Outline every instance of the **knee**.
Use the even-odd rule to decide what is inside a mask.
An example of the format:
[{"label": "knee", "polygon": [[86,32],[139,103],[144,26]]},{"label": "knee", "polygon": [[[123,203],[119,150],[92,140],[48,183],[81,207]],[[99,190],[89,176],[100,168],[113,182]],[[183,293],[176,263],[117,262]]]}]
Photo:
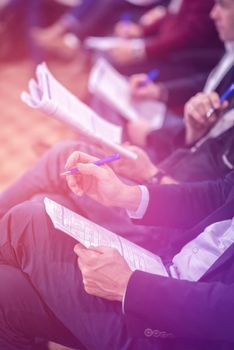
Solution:
[{"label": "knee", "polygon": [[44,233],[43,227],[43,223],[45,223],[47,216],[43,202],[31,201],[26,201],[14,207],[10,210],[7,213],[0,221],[0,247],[3,247],[4,244],[10,244],[12,245],[19,241],[22,242],[27,236],[27,242],[30,238],[31,235],[32,237],[37,226],[41,228],[41,232]]},{"label": "knee", "polygon": [[24,202],[17,205],[11,209],[9,211],[5,216],[5,217],[18,227],[24,226],[33,221],[36,219],[39,221],[43,220],[46,214],[44,204],[43,202],[39,201],[38,201],[29,200]]},{"label": "knee", "polygon": [[48,152],[49,157],[56,158],[61,158],[66,160],[67,157],[75,150],[79,149],[79,147],[80,143],[78,141],[74,140],[67,140],[56,144],[53,146],[51,148]]}]

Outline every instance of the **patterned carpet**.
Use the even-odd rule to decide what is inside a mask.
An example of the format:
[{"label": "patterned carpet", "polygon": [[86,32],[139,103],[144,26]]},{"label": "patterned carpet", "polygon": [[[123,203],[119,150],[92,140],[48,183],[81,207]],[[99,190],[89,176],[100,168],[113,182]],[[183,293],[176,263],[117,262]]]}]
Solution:
[{"label": "patterned carpet", "polygon": [[[59,122],[52,119],[41,112],[32,110],[21,102],[20,97],[21,90],[27,89],[27,82],[34,74],[35,66],[28,58],[17,62],[0,62],[0,126],[0,162],[1,166],[0,177],[0,190],[2,190],[34,163],[49,146],[64,139],[77,137],[70,128],[66,127]],[[71,62],[63,62],[53,61],[47,62],[50,69],[56,77],[60,81],[74,93],[83,99],[86,94],[87,68],[86,57],[82,54]]]}]

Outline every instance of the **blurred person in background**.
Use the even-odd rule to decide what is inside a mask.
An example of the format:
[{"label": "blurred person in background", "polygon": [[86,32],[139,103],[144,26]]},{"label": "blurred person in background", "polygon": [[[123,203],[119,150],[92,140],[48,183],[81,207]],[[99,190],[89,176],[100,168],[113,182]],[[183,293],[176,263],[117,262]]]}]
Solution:
[{"label": "blurred person in background", "polygon": [[[193,99],[203,99],[206,94],[215,91],[221,96],[234,81],[234,32],[233,28],[234,12],[233,5],[231,1],[222,3],[216,2],[210,14],[219,34],[220,40],[224,42],[225,49],[225,53],[219,62],[210,74],[207,80],[204,80],[205,76],[201,75],[198,82],[190,77],[176,81],[160,83],[149,82],[142,87],[140,84],[146,79],[146,75],[143,74],[132,76],[130,80],[130,84],[133,97],[140,100],[150,98],[161,101],[167,102],[170,107],[174,102],[180,100],[180,96],[186,97],[188,94],[196,91],[203,79],[204,83],[203,94],[199,94]],[[184,138],[184,129],[182,119],[181,123],[169,114],[162,130],[152,131],[149,124],[145,121],[133,122],[129,123],[128,128],[128,132],[129,138],[132,143],[145,147],[151,145],[153,149],[158,149],[159,160],[166,156],[178,146],[191,145],[197,141],[203,135],[210,130],[213,124],[210,119],[209,121],[198,114],[194,122],[193,128],[197,129],[197,138],[187,136],[189,132],[188,119],[185,123],[186,133],[186,141]],[[190,101],[186,105],[185,115],[187,119],[191,108]],[[162,149],[162,156],[159,155],[159,149]],[[173,120],[176,121],[173,125]],[[209,99],[207,102],[209,106]]]},{"label": "blurred person in background", "polygon": [[69,9],[57,20],[52,24],[44,28],[36,27],[32,29],[32,37],[35,43],[42,51],[52,53],[58,57],[62,58],[71,56],[72,57],[78,53],[81,43],[87,36],[94,35],[104,35],[111,31],[114,25],[114,24],[125,11],[133,12],[136,17],[138,12],[142,12],[149,7],[153,1],[143,1],[141,5],[139,2],[120,0],[98,0],[94,1],[90,0],[84,0],[80,1]]},{"label": "blurred person in background", "polygon": [[[124,41],[108,52],[110,60],[124,73],[128,75],[139,72],[147,72],[151,67],[156,67],[161,71],[160,79],[165,80],[184,77],[189,74],[205,71],[212,68],[215,63],[215,53],[217,49],[221,47],[213,24],[209,17],[209,13],[213,5],[213,0],[209,0],[205,2],[201,0],[196,1],[182,0],[183,1],[172,0],[167,8],[161,6],[141,17],[137,23],[128,21],[116,23],[115,33],[126,40]],[[131,41],[132,38],[138,38],[138,41]],[[208,55],[209,59],[204,58]]]}]

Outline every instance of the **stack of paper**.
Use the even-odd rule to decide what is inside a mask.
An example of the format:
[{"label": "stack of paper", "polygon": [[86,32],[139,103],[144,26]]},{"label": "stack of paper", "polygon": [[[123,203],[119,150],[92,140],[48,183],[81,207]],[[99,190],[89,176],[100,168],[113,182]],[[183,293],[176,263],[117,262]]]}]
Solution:
[{"label": "stack of paper", "polygon": [[105,120],[99,116],[91,109],[66,89],[62,84],[58,82],[50,72],[45,63],[38,65],[36,72],[36,80],[32,79],[29,82],[29,93],[25,92],[21,93],[21,98],[26,104],[32,108],[39,109],[51,116],[71,126],[81,133],[99,143],[103,144],[125,156],[135,159],[136,155],[120,145],[122,134],[122,128]]}]

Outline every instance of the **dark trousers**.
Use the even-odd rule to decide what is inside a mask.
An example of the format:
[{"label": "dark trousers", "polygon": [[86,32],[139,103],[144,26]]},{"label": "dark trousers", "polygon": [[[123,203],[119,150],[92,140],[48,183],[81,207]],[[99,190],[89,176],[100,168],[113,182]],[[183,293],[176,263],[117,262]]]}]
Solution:
[{"label": "dark trousers", "polygon": [[63,344],[70,344],[70,346],[78,346],[82,349],[75,338],[54,315],[42,300],[40,296],[31,283],[27,275],[19,268],[1,263],[0,270],[0,350],[31,349],[46,349],[46,340],[54,341]]},{"label": "dark trousers", "polygon": [[125,349],[144,350],[157,348],[157,344],[152,345],[148,339],[131,339],[125,326],[121,307],[121,303],[108,301],[88,295],[84,290],[81,275],[77,263],[77,257],[73,251],[76,241],[63,233],[54,229],[41,203],[37,202],[26,202],[10,210],[0,222],[0,344],[0,350],[34,349],[35,341],[40,339],[53,340],[80,349],[83,345],[88,349],[104,350],[115,349]]}]

